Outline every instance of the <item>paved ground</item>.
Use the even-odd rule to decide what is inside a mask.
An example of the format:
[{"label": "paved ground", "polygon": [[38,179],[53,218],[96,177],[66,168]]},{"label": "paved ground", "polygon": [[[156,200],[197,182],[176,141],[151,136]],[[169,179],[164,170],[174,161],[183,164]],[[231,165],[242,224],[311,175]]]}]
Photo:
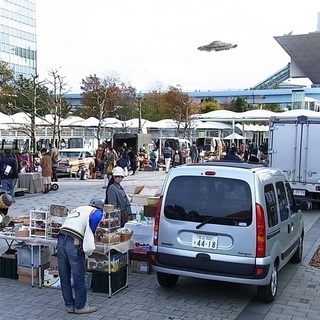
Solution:
[{"label": "paved ground", "polygon": [[[304,247],[304,259],[301,265],[289,264],[280,272],[280,289],[276,301],[271,304],[263,304],[256,300],[256,290],[253,286],[249,286],[187,278],[181,278],[175,287],[168,289],[160,287],[157,282],[155,273],[148,275],[129,273],[129,286],[109,299],[107,294],[87,292],[89,303],[98,307],[98,311],[89,315],[74,315],[66,313],[59,289],[39,288],[10,279],[0,278],[0,319],[30,320],[39,319],[112,319],[116,320],[133,319],[176,320],[188,319],[215,320],[221,319],[236,320],[300,320],[304,319],[315,320],[320,320],[320,270],[307,265],[320,243],[319,233],[320,227],[320,210],[304,212],[306,231]],[[19,198],[9,211],[9,216],[29,215],[29,210],[36,206],[46,206],[51,204],[64,205],[71,209],[79,205],[87,204],[92,197],[104,197],[105,189],[102,189],[102,180],[88,180],[82,181],[66,178],[59,182],[60,188],[56,193],[27,195]],[[142,184],[149,187],[161,187],[165,176],[164,172],[142,172],[134,176],[127,177],[122,183],[128,193],[132,193],[135,186]],[[3,242],[0,249],[5,250],[5,246]]]}]

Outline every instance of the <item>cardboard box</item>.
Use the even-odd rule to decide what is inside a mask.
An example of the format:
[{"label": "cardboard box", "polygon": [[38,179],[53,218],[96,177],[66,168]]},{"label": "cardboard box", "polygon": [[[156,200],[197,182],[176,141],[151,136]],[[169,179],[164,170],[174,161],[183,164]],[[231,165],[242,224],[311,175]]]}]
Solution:
[{"label": "cardboard box", "polygon": [[135,273],[150,274],[151,268],[150,262],[144,261],[131,260],[131,272]]},{"label": "cardboard box", "polygon": [[148,203],[148,197],[151,196],[156,196],[160,194],[161,190],[154,188],[149,188],[142,186],[139,186],[135,187],[134,193],[132,197],[132,204],[137,205],[147,205]]},{"label": "cardboard box", "polygon": [[[31,277],[32,273],[32,268],[30,267],[26,267],[18,266],[17,269],[17,274],[20,275],[29,276]],[[39,273],[39,268],[33,268],[33,275],[34,277],[38,277]],[[44,270],[48,268],[49,267],[49,263],[48,263],[41,267],[42,277],[43,279],[44,271]],[[31,278],[30,279],[30,284],[31,282]]]},{"label": "cardboard box", "polygon": [[153,196],[151,197],[155,196],[160,193],[158,188],[148,188],[144,187],[139,194],[140,195],[142,195]]},{"label": "cardboard box", "polygon": [[155,217],[155,216],[157,205],[145,205],[144,208],[144,216],[147,217]]},{"label": "cardboard box", "polygon": [[[18,279],[19,282],[23,283],[27,283],[32,284],[32,279],[31,275],[29,275],[19,274]],[[38,276],[34,276],[33,279],[33,283],[35,284],[39,284],[39,280]]]},{"label": "cardboard box", "polygon": [[95,271],[108,272],[109,268],[109,263],[110,265],[110,270],[112,273],[116,272],[121,268],[125,266],[127,262],[126,255],[121,253],[112,254],[109,262],[107,255],[102,255],[95,253],[93,253],[90,257],[89,255],[87,262],[88,262],[87,269],[87,270],[91,271]]},{"label": "cardboard box", "polygon": [[142,205],[147,205],[147,200],[148,196],[146,195],[135,194],[137,195],[133,195],[132,199],[132,203],[136,205],[139,205],[144,206]]},{"label": "cardboard box", "polygon": [[16,230],[15,232],[15,236],[18,237],[29,237],[29,230],[25,229],[27,230]]},{"label": "cardboard box", "polygon": [[143,185],[139,186],[136,186],[134,192],[134,194],[139,194],[142,190],[144,187]]}]

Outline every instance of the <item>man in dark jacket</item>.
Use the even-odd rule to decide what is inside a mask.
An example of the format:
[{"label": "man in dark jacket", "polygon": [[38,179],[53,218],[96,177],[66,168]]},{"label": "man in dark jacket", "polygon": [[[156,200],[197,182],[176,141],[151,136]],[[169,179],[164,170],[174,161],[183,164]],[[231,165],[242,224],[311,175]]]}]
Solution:
[{"label": "man in dark jacket", "polygon": [[242,160],[237,156],[236,152],[237,154],[237,149],[236,147],[232,147],[229,152],[228,154],[223,157],[222,161],[227,161],[238,162]]},{"label": "man in dark jacket", "polygon": [[5,150],[5,154],[3,156],[0,160],[0,174],[2,191],[6,192],[6,194],[9,190],[9,193],[13,200],[14,202],[15,192],[15,187],[18,177],[18,165],[17,160],[14,155],[11,154],[10,150]]}]

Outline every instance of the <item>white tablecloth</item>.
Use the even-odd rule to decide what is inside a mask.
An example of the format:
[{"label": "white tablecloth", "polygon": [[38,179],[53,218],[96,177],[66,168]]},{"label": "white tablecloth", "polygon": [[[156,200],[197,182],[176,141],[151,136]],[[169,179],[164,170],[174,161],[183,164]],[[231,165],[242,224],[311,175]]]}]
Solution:
[{"label": "white tablecloth", "polygon": [[133,231],[133,236],[132,234],[131,240],[136,243],[152,244],[153,240],[153,228],[154,228],[153,224],[147,224],[149,225],[138,223],[134,220],[126,223],[124,227]]}]

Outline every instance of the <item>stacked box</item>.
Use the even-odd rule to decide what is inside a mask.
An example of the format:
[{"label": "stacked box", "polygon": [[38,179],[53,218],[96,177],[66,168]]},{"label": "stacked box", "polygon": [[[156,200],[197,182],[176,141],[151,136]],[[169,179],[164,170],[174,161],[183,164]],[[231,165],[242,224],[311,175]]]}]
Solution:
[{"label": "stacked box", "polygon": [[[40,268],[33,268],[33,272],[31,267],[26,267],[18,266],[17,268],[18,278],[19,282],[32,284],[32,274],[33,276],[33,283],[35,284],[39,284],[39,270]],[[49,266],[48,262],[47,264],[41,267],[41,275],[41,279],[44,279],[44,270],[48,268]]]},{"label": "stacked box", "polygon": [[108,272],[109,268],[109,263],[110,265],[110,270],[112,273],[116,272],[127,264],[127,255],[125,254],[120,253],[112,254],[109,262],[108,257],[106,257],[108,256],[95,253],[88,257],[88,265],[87,269],[90,270],[104,272]]},{"label": "stacked box", "polygon": [[131,260],[131,272],[135,273],[150,274],[151,272],[151,267],[150,262],[146,261]]}]

